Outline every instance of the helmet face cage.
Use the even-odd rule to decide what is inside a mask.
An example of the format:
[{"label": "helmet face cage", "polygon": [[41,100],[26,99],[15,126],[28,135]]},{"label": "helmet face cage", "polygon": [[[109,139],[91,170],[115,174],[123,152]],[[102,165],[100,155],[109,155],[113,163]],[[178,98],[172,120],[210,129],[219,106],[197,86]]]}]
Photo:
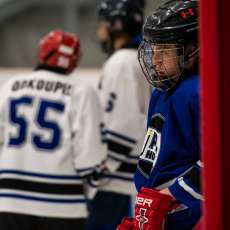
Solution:
[{"label": "helmet face cage", "polygon": [[149,83],[160,90],[168,90],[175,86],[179,79],[184,69],[184,45],[178,43],[162,44],[158,44],[147,41],[144,40],[141,44],[138,50],[138,59],[144,74]]}]

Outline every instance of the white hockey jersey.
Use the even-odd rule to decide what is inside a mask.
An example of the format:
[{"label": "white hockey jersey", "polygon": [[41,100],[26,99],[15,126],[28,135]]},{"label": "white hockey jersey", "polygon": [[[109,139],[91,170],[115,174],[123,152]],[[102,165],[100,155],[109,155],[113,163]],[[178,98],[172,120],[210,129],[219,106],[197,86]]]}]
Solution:
[{"label": "white hockey jersey", "polygon": [[110,172],[103,175],[110,179],[110,183],[100,189],[126,194],[137,194],[133,182],[133,177],[136,167],[138,158],[138,154],[141,150],[145,135],[146,129],[146,120],[149,101],[152,89],[149,83],[145,80],[139,65],[137,57],[137,50],[125,48],[117,51],[108,59],[103,68],[102,76],[99,88],[100,99],[104,110],[104,119],[105,123],[104,132],[107,140],[109,155],[108,165]]},{"label": "white hockey jersey", "polygon": [[105,159],[106,151],[106,147],[102,142],[100,126],[101,120],[101,111],[99,99],[94,89],[80,82],[73,81],[71,77],[44,70],[39,70],[25,76],[18,76],[11,79],[1,87],[0,115],[0,212],[10,212],[35,215],[49,217],[72,218],[83,217],[87,217],[86,199],[84,192],[83,176],[92,173],[95,169]]}]

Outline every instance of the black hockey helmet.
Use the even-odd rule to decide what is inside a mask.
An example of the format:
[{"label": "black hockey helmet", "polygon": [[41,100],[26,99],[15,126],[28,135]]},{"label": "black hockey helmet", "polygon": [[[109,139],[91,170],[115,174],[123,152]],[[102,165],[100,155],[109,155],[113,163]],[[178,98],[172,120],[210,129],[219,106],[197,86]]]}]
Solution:
[{"label": "black hockey helmet", "polygon": [[[127,33],[133,37],[141,33],[142,32],[143,20],[143,0],[103,0],[99,6],[98,9],[98,15],[100,20],[109,22],[110,24],[110,28],[111,32],[116,33],[126,32]],[[119,19],[121,23],[116,23],[117,18],[118,19]]]},{"label": "black hockey helmet", "polygon": [[198,0],[171,0],[166,3],[155,11],[148,17],[144,25],[143,30],[145,39],[155,43],[163,43],[177,41],[181,39],[189,39],[197,37],[198,27],[199,27],[198,16]]},{"label": "black hockey helmet", "polygon": [[[147,18],[143,28],[143,34],[144,40],[140,46],[138,56],[142,69],[148,81],[157,88],[163,90],[168,90],[175,86],[183,72],[187,62],[192,56],[197,55],[199,50],[197,37],[199,28],[198,13],[198,0],[170,0],[160,7],[149,16]],[[166,61],[165,51],[175,52],[175,57]],[[174,66],[174,74],[169,73],[167,68],[170,64]],[[158,60],[160,56],[161,60]]]}]

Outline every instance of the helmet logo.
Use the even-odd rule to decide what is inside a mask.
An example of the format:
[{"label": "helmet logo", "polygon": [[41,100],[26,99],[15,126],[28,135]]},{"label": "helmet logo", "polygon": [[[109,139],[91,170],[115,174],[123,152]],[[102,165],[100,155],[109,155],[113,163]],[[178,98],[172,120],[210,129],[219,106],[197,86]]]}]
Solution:
[{"label": "helmet logo", "polygon": [[193,16],[195,14],[192,8],[187,9],[185,12],[185,10],[181,12],[181,15],[183,19],[187,19],[189,16]]},{"label": "helmet logo", "polygon": [[73,55],[74,53],[74,49],[72,47],[68,47],[68,46],[61,44],[63,45],[60,45],[59,49],[58,49],[60,53],[62,53],[66,55]]},{"label": "helmet logo", "polygon": [[68,68],[70,64],[69,58],[68,58],[64,56],[60,56],[58,59],[58,61],[57,65],[63,68]]}]

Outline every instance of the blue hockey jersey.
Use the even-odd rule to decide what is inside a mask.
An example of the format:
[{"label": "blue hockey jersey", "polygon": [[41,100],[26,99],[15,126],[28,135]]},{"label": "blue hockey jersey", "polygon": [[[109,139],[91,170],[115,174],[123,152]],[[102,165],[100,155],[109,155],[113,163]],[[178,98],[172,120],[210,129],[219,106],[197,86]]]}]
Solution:
[{"label": "blue hockey jersey", "polygon": [[160,189],[168,188],[173,195],[183,206],[173,213],[168,215],[168,225],[167,229],[191,229],[196,222],[200,215],[200,205],[202,198],[197,180],[192,179],[196,173],[196,179],[199,178],[199,172],[197,175],[197,163],[199,164],[200,153],[199,138],[200,140],[199,129],[199,83],[198,76],[194,75],[183,80],[171,91],[166,92],[157,90],[154,90],[151,98],[148,117],[148,129],[143,148],[139,158],[138,166],[135,175],[135,184],[138,192],[142,186]]}]

